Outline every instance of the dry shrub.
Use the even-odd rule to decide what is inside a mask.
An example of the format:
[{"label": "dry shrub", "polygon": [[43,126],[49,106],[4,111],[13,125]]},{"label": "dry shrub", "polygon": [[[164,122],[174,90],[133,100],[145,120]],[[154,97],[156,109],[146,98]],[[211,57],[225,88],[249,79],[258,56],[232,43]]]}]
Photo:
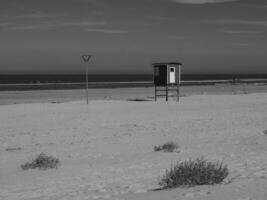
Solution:
[{"label": "dry shrub", "polygon": [[228,175],[229,173],[228,169],[226,165],[224,165],[222,161],[218,161],[214,163],[213,162],[209,162],[202,157],[198,159],[179,162],[172,166],[166,172],[164,176],[160,178],[159,184],[164,188],[171,188],[183,186],[209,185],[218,184],[222,182]]},{"label": "dry shrub", "polygon": [[173,142],[166,142],[168,143],[164,143],[163,145],[158,146],[154,146],[154,151],[161,151],[168,152],[172,152],[176,149],[180,147],[175,143]]},{"label": "dry shrub", "polygon": [[55,158],[52,156],[48,156],[43,153],[41,153],[34,159],[30,162],[28,162],[22,165],[21,166],[22,169],[25,170],[39,168],[37,169],[45,170],[50,169],[57,168],[60,163],[59,159]]}]

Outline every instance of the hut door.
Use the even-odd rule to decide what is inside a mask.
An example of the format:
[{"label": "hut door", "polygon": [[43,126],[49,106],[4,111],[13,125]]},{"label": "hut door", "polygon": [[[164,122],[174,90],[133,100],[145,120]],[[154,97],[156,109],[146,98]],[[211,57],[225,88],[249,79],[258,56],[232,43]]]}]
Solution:
[{"label": "hut door", "polygon": [[175,67],[170,67],[170,74],[169,78],[171,78],[169,80],[171,84],[174,84],[175,82]]}]

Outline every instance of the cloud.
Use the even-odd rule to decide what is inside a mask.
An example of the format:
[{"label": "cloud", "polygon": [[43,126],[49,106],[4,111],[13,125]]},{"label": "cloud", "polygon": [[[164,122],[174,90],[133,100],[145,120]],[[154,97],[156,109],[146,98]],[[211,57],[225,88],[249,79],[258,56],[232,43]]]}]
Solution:
[{"label": "cloud", "polygon": [[189,38],[185,36],[175,35],[174,36],[170,36],[171,39],[179,40],[183,40]]},{"label": "cloud", "polygon": [[219,24],[228,25],[240,25],[257,26],[265,26],[263,27],[267,26],[267,21],[258,21],[242,20],[232,20],[226,19],[228,20],[223,19],[221,20],[207,20],[202,22],[209,23]]},{"label": "cloud", "polygon": [[12,24],[13,23],[6,22],[2,22],[4,23],[0,23],[0,27],[6,27]]},{"label": "cloud", "polygon": [[11,30],[31,30],[48,29],[54,29],[68,27],[82,27],[106,25],[107,24],[105,21],[95,22],[90,22],[84,21],[82,22],[65,22],[51,23],[47,22],[43,23],[19,26],[13,26],[8,28]]},{"label": "cloud", "polygon": [[238,0],[172,0],[173,2],[185,4],[200,4],[215,3],[223,3],[227,2],[240,1]]},{"label": "cloud", "polygon": [[222,30],[221,31],[221,32],[229,34],[260,34],[264,32],[262,31],[248,30],[232,30],[224,29]]},{"label": "cloud", "polygon": [[24,20],[31,19],[50,19],[64,17],[69,16],[65,13],[57,13],[45,12],[35,9],[28,10],[28,9],[23,8],[23,13],[19,14],[15,14],[15,15],[10,14],[2,16],[4,18],[19,19],[26,19]]},{"label": "cloud", "polygon": [[267,4],[259,4],[245,3],[240,3],[239,5],[243,7],[251,8],[260,9],[266,9],[267,8]]},{"label": "cloud", "polygon": [[163,20],[161,21],[168,20],[176,20],[176,18],[167,16],[148,16],[149,19],[158,20]]},{"label": "cloud", "polygon": [[230,45],[240,47],[245,47],[250,45],[247,43],[233,43]]},{"label": "cloud", "polygon": [[37,19],[52,18],[64,17],[68,15],[64,14],[54,14],[44,13],[37,11],[39,12],[34,12],[29,14],[19,15],[13,17],[13,18],[22,19]]},{"label": "cloud", "polygon": [[122,34],[132,32],[128,30],[112,29],[98,29],[86,28],[85,31],[90,32],[100,33],[111,34]]}]

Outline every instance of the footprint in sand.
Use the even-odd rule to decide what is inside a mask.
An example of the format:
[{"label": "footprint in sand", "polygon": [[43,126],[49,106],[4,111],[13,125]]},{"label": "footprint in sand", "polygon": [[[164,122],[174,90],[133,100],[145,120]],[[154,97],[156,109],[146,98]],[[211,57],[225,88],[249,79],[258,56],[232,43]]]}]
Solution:
[{"label": "footprint in sand", "polygon": [[249,197],[246,197],[242,198],[237,199],[239,200],[251,200],[253,199]]},{"label": "footprint in sand", "polygon": [[267,171],[265,169],[261,169],[263,170],[260,170],[254,173],[255,176],[261,178],[266,179],[267,177]]},{"label": "footprint in sand", "polygon": [[189,193],[191,192],[183,194],[184,197],[194,197],[195,196],[194,193]]},{"label": "footprint in sand", "polygon": [[202,190],[204,191],[199,191],[199,194],[203,196],[206,196],[211,194],[211,192],[210,191],[206,191]]}]

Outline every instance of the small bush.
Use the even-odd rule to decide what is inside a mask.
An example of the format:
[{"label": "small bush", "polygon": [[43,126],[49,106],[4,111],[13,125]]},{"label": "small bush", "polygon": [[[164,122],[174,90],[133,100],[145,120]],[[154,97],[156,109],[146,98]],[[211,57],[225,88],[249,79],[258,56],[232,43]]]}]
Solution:
[{"label": "small bush", "polygon": [[37,168],[43,170],[55,168],[57,168],[60,163],[59,159],[55,158],[51,156],[48,156],[43,153],[41,153],[34,159],[30,162],[26,163],[20,166],[24,170],[33,169]]},{"label": "small bush", "polygon": [[224,165],[222,161],[220,162],[218,161],[215,163],[210,162],[206,161],[203,157],[199,159],[194,160],[196,161],[191,160],[182,162],[179,162],[168,170],[166,170],[166,174],[160,179],[159,185],[163,187],[164,188],[172,188],[182,186],[186,186],[207,185],[218,184],[222,182],[228,175],[229,174],[228,169],[226,165]]},{"label": "small bush", "polygon": [[159,146],[154,146],[154,151],[161,151],[168,152],[172,152],[179,147],[176,143],[172,142],[168,142],[164,144]]}]

